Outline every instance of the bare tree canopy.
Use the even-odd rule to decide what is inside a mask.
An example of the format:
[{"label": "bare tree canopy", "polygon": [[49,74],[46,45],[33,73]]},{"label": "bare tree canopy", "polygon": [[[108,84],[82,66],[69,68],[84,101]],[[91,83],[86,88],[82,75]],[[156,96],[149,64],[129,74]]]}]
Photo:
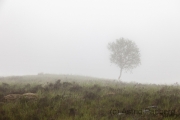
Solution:
[{"label": "bare tree canopy", "polygon": [[131,70],[136,67],[141,63],[140,56],[139,48],[137,46],[134,42],[128,39],[121,38],[119,39],[118,39],[114,42],[108,44],[108,49],[109,49],[111,53],[110,56],[110,61],[113,63],[117,64],[119,66],[120,70],[120,74],[119,79],[121,78],[122,71],[123,69],[127,70]]}]

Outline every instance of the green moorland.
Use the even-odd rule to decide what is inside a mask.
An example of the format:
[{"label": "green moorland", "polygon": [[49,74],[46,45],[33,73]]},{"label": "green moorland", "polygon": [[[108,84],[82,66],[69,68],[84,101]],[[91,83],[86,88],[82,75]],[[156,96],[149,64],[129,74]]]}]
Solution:
[{"label": "green moorland", "polygon": [[[68,75],[64,75],[40,74],[41,75],[22,76],[0,77],[0,120],[176,120],[180,120],[180,87],[178,84],[170,85],[142,84],[133,82],[131,83],[119,82],[114,80],[102,79],[88,77]],[[38,99],[32,100],[21,98],[14,100],[10,101],[6,101],[3,97],[9,94],[18,94],[29,93],[29,92],[38,94]]]}]

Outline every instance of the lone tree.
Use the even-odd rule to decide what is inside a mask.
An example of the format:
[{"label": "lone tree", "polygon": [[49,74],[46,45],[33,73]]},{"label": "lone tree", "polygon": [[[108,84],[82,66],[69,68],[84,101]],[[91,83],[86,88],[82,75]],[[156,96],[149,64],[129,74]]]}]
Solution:
[{"label": "lone tree", "polygon": [[113,63],[117,64],[119,66],[120,70],[120,75],[118,79],[120,79],[122,74],[123,69],[127,70],[125,71],[131,70],[136,67],[141,63],[140,58],[140,54],[139,49],[135,43],[130,40],[122,38],[118,39],[117,38],[116,42],[113,42],[108,44],[108,48],[110,51],[111,52],[110,57],[110,61]]}]

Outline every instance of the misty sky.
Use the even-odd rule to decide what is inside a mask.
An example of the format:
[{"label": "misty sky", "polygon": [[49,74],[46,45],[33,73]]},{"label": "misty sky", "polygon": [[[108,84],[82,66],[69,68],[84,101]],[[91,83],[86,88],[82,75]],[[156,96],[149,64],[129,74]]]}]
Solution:
[{"label": "misty sky", "polygon": [[132,73],[127,73],[123,72],[122,77],[122,81],[132,81],[146,83],[171,83],[180,82],[180,0],[0,0],[0,76],[36,74],[40,72],[48,73],[80,75],[104,78],[117,79],[120,71],[116,65],[111,63],[109,59],[110,53],[107,48],[107,44],[116,40],[122,37],[127,38],[135,42],[140,49],[141,57],[141,65],[133,70]]}]

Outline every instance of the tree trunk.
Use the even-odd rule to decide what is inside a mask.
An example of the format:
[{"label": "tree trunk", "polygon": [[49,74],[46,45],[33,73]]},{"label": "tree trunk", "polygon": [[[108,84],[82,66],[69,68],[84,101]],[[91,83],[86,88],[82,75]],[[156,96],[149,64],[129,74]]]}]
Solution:
[{"label": "tree trunk", "polygon": [[123,70],[121,67],[120,71],[120,75],[118,79],[120,80],[122,74],[122,70]]}]

